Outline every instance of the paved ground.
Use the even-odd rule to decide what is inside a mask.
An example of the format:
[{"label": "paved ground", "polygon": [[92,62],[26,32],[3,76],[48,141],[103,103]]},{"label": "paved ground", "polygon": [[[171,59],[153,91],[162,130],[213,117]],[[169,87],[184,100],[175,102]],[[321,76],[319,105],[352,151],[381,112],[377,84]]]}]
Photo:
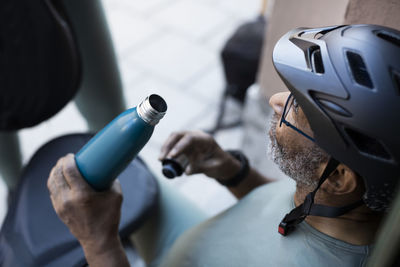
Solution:
[{"label": "paved ground", "polygon": [[[118,58],[124,87],[124,92],[128,106],[134,106],[150,93],[158,93],[166,99],[169,106],[168,114],[157,127],[151,140],[140,154],[148,163],[157,175],[161,175],[160,164],[157,159],[161,144],[172,131],[184,129],[206,129],[212,126],[216,118],[218,102],[224,86],[224,82],[219,53],[226,40],[241,23],[254,19],[258,14],[261,4],[261,0],[145,0],[103,0]],[[86,124],[73,103],[71,103],[53,118],[33,128],[24,130],[20,134],[25,163],[41,145],[55,137],[63,134],[87,130]],[[268,111],[263,113],[257,108],[251,107],[248,111],[250,119],[245,130],[242,127],[222,132],[216,137],[224,148],[238,148],[244,145],[255,165],[262,166],[268,174],[270,164],[263,161],[266,145],[260,146],[258,142],[266,141],[265,128],[260,122],[266,121]],[[189,177],[182,177],[172,181],[176,187],[211,215],[233,204],[235,200],[224,188],[212,180],[200,175]],[[0,222],[4,219],[6,204],[6,188],[0,180]],[[265,100],[259,100],[255,92],[251,99],[258,103]]]}]

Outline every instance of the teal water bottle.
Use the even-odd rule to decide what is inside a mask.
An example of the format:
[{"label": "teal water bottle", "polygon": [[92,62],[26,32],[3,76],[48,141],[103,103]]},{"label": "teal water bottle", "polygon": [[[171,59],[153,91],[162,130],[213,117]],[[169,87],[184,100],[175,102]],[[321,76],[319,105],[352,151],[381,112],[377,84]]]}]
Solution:
[{"label": "teal water bottle", "polygon": [[87,182],[96,190],[100,191],[108,189],[119,174],[123,171],[149,140],[153,132],[155,126],[164,115],[167,109],[167,104],[160,96],[153,94],[148,97],[136,107],[127,110],[119,115],[99,132],[76,154],[75,158],[78,169]]}]

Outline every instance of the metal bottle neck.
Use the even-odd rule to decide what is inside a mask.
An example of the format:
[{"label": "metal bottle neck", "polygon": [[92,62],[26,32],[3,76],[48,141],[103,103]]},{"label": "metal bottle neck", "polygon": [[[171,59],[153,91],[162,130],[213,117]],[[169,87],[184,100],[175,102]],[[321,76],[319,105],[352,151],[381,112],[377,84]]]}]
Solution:
[{"label": "metal bottle neck", "polygon": [[166,114],[167,106],[166,102],[160,96],[153,94],[149,96],[137,106],[137,112],[140,118],[144,120],[147,123],[153,126],[155,126],[164,116]]}]

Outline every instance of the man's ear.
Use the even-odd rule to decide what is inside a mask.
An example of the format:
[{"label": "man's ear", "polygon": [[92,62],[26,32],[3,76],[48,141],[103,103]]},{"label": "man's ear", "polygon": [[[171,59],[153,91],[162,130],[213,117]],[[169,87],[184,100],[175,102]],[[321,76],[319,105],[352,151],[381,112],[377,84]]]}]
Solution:
[{"label": "man's ear", "polygon": [[352,193],[358,190],[360,180],[358,175],[352,170],[343,164],[339,164],[335,171],[331,174],[321,186],[322,190],[330,194],[337,195],[343,195]]}]

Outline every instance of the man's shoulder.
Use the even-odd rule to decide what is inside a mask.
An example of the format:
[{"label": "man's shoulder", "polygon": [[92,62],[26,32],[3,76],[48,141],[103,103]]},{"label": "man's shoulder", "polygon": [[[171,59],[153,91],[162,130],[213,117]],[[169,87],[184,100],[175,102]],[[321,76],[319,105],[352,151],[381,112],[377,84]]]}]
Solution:
[{"label": "man's shoulder", "polygon": [[[286,178],[288,179],[283,179],[276,181],[260,186],[259,186],[246,195],[243,199],[238,202],[251,200],[258,201],[263,199],[265,200],[269,199],[282,198],[288,199],[288,197],[293,198],[296,188],[296,183],[292,179]],[[289,201],[285,201],[285,203],[290,203],[290,199]]]},{"label": "man's shoulder", "polygon": [[354,263],[362,261],[365,256],[360,249],[357,253],[349,247],[342,247],[333,240],[322,237],[314,230],[307,228],[300,229],[290,236],[284,237],[278,233],[278,226],[281,219],[294,206],[293,199],[295,188],[295,182],[290,180],[283,180],[261,186],[255,189],[233,206],[222,213],[185,232],[183,236],[177,240],[169,254],[169,267],[179,262],[188,262],[187,266],[265,266],[269,265],[276,266],[361,266]]},{"label": "man's shoulder", "polygon": [[277,189],[280,189],[286,192],[294,193],[296,186],[296,184],[294,180],[289,178],[285,178],[287,179],[282,179],[271,182],[257,187],[252,191],[249,193],[252,194],[253,192],[262,191],[273,191]]}]

